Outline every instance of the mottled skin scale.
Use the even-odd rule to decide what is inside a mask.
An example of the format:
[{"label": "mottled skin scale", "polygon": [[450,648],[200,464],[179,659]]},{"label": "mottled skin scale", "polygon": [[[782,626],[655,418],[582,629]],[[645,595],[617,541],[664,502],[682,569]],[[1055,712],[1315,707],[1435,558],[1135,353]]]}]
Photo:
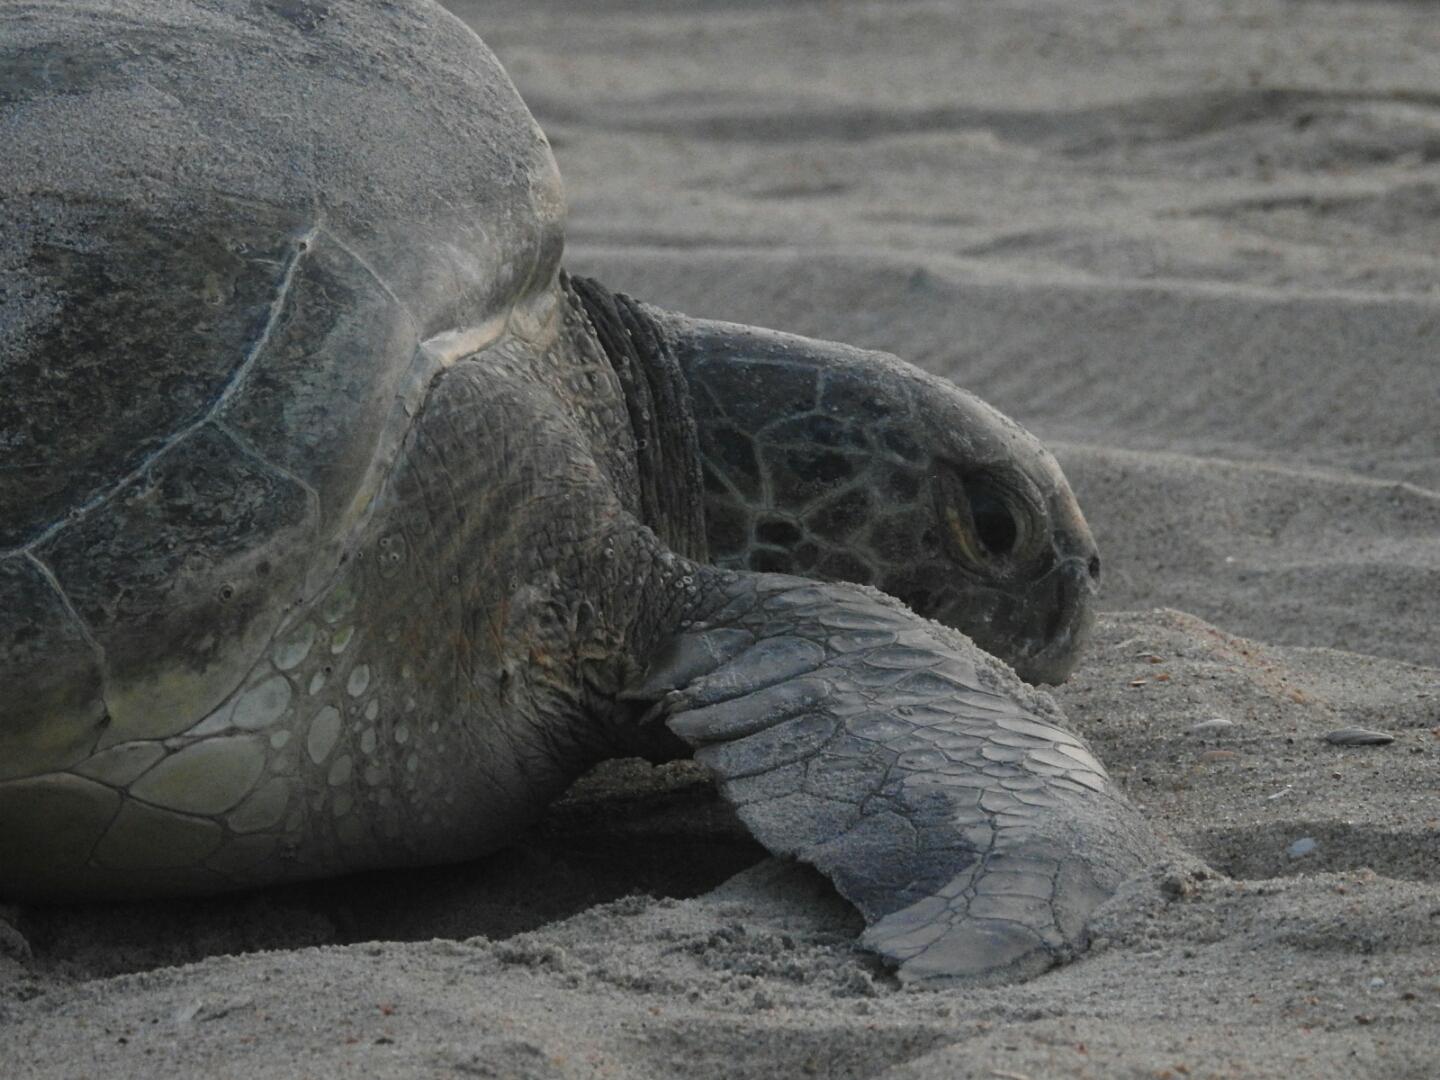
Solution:
[{"label": "mottled skin scale", "polygon": [[866,943],[920,982],[1030,975],[1076,952],[1092,907],[1157,855],[1155,842],[1049,699],[1016,678],[1063,679],[1082,644],[1099,567],[1092,540],[1054,461],[1022,430],[959,390],[885,355],[661,312],[560,271],[563,201],[550,149],[492,56],[459,22],[431,4],[90,2],[9,4],[0,19],[0,143],[12,148],[0,216],[0,900],[200,893],[349,871],[466,858],[499,846],[594,761],[617,754],[699,758],[762,844],[815,865],[866,915]]},{"label": "mottled skin scale", "polygon": [[676,332],[678,354],[696,413],[704,472],[704,508],[711,560],[721,566],[822,577],[875,586],[908,606],[984,642],[1005,641],[1004,657],[1029,682],[1063,683],[1086,636],[1101,565],[1087,527],[1054,459],[1023,429],[979,400],[944,389],[924,374],[889,357],[749,327],[693,322]]}]

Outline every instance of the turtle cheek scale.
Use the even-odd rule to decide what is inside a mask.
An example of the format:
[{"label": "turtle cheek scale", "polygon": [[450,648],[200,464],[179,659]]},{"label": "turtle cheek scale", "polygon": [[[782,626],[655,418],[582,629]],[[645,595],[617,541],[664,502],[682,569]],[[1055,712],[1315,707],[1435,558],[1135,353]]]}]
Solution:
[{"label": "turtle cheek scale", "polygon": [[1043,647],[1038,638],[1039,630],[1028,592],[1014,592],[991,585],[982,585],[967,577],[945,608],[934,612],[921,612],[943,625],[963,633],[988,653],[1008,664],[1029,682],[1035,682],[1022,669],[1025,665],[1027,650]]},{"label": "turtle cheek scale", "polygon": [[1095,541],[1074,496],[1053,458],[1046,452],[1042,456],[1051,489],[1046,512],[1050,525],[1050,541],[1044,558],[1047,568],[1032,581],[1020,609],[1033,613],[1028,626],[1017,627],[1015,640],[1021,643],[1019,660],[1011,662],[1023,679],[1034,684],[1061,685],[1076,667],[1094,624],[1100,583],[1100,559]]},{"label": "turtle cheek scale", "polygon": [[1051,568],[1032,577],[982,583],[968,575],[942,610],[921,613],[967,635],[985,651],[1009,664],[1023,680],[1034,685],[1059,685],[1066,680],[1079,662],[1093,625],[1098,588],[1087,559],[1075,556],[1046,559]]}]

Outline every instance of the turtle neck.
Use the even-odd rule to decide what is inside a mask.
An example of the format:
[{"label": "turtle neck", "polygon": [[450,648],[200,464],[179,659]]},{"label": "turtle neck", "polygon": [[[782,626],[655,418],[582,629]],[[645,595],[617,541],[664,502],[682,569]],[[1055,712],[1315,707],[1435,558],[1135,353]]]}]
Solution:
[{"label": "turtle neck", "polygon": [[634,438],[642,519],[671,550],[702,562],[707,556],[699,441],[689,388],[667,333],[646,306],[623,294],[610,291],[594,279],[567,275],[568,284],[588,315],[602,349],[622,386]]}]

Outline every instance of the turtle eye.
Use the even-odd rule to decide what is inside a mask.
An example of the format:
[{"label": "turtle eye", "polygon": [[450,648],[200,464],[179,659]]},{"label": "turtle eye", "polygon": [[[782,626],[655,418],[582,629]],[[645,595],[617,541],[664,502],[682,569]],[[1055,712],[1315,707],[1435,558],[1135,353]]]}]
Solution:
[{"label": "turtle eye", "polygon": [[945,546],[953,558],[983,572],[1004,571],[1018,559],[1023,559],[1037,530],[1026,499],[1016,485],[988,472],[973,471],[965,473],[947,468],[940,471],[938,491],[940,516],[946,527],[942,531]]},{"label": "turtle eye", "polygon": [[1019,534],[1019,529],[1015,518],[1001,497],[986,485],[969,484],[966,488],[971,520],[976,538],[987,554],[993,556],[1006,556],[1014,550]]}]

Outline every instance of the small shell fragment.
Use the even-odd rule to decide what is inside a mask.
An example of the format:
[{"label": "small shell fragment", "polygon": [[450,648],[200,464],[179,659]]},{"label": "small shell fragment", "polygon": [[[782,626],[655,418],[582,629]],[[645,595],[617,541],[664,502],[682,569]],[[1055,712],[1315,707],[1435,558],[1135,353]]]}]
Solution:
[{"label": "small shell fragment", "polygon": [[1325,734],[1324,739],[1331,744],[1356,746],[1365,745],[1386,745],[1395,741],[1395,736],[1386,732],[1358,727],[1350,727],[1335,730]]},{"label": "small shell fragment", "polygon": [[1220,733],[1234,727],[1234,722],[1224,718],[1217,717],[1193,724],[1189,729],[1191,734],[1202,736]]},{"label": "small shell fragment", "polygon": [[1313,837],[1305,837],[1297,840],[1287,847],[1286,853],[1291,859],[1300,858],[1315,852],[1318,848],[1318,843]]},{"label": "small shell fragment", "polygon": [[1236,751],[1215,749],[1207,751],[1201,754],[1199,758],[1200,761],[1209,763],[1236,760],[1241,756]]}]

